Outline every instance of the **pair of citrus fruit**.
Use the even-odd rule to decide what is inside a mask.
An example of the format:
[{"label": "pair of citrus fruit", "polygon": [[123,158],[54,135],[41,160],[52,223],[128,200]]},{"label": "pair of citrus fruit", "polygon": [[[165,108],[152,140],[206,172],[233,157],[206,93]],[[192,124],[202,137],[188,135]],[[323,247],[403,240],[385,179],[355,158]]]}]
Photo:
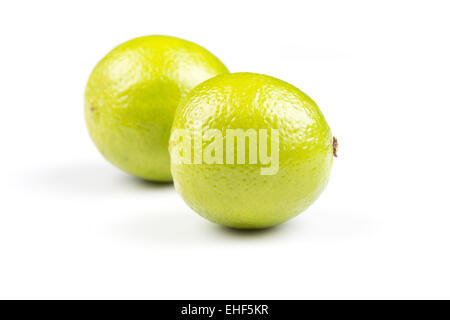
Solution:
[{"label": "pair of citrus fruit", "polygon": [[[332,164],[335,147],[329,126],[314,101],[294,86],[269,76],[251,73],[229,73],[226,67],[210,52],[191,42],[169,36],[146,36],[129,41],[115,48],[100,61],[90,76],[85,93],[85,116],[89,132],[98,149],[108,161],[129,174],[148,180],[161,182],[174,181],[175,187],[189,206],[202,216],[218,224],[238,228],[265,228],[282,223],[306,209],[320,194],[326,185]],[[216,162],[198,160],[197,155],[204,156],[214,142],[215,149],[210,154]],[[180,154],[189,155],[191,161],[179,161]],[[238,135],[228,135],[232,130],[243,135],[240,142]],[[180,138],[180,132],[192,134]],[[258,146],[261,150],[251,150],[252,146]]]}]

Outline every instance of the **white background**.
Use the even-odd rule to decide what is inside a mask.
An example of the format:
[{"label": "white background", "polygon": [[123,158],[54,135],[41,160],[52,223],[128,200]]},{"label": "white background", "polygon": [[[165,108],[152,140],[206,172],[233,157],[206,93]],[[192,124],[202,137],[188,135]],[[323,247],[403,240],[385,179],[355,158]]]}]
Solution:
[{"label": "white background", "polygon": [[[0,3],[0,142],[0,298],[225,298],[315,299],[323,298],[450,298],[449,121],[450,111],[450,7],[447,1],[128,1],[7,1]],[[268,74],[292,83],[311,96],[319,105],[341,145],[328,187],[318,201],[303,214],[281,226],[263,231],[246,232],[229,230],[209,223],[188,208],[170,185],[156,185],[139,181],[117,170],[102,158],[89,138],[84,122],[83,107],[84,86],[93,67],[113,47],[132,38],[150,34],[173,35],[196,42],[217,55],[233,72],[246,71]]]}]

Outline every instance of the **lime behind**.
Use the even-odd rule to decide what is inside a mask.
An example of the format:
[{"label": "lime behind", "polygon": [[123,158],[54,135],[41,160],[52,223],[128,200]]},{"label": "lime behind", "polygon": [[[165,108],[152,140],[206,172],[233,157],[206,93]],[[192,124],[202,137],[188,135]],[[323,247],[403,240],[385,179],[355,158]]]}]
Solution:
[{"label": "lime behind", "polygon": [[[303,211],[315,201],[327,184],[333,160],[333,138],[329,127],[316,103],[297,88],[283,81],[264,75],[248,73],[236,73],[214,77],[204,82],[195,88],[178,108],[174,120],[169,147],[172,159],[178,156],[184,142],[176,133],[181,132],[199,132],[203,135],[210,129],[217,130],[222,133],[224,149],[227,144],[226,129],[256,130],[265,129],[268,133],[272,129],[277,129],[279,134],[279,167],[277,173],[270,175],[261,175],[261,168],[268,167],[259,161],[255,164],[249,164],[248,158],[244,164],[226,162],[225,155],[229,150],[223,150],[223,164],[202,161],[202,164],[191,164],[181,161],[172,161],[171,168],[176,190],[192,209],[208,220],[226,226],[236,228],[265,228],[285,222]],[[206,150],[213,140],[209,137],[203,136],[202,149]],[[246,152],[249,148],[249,139],[246,143]]]},{"label": "lime behind", "polygon": [[167,147],[175,109],[190,90],[203,81],[219,74],[228,73],[227,68],[213,55],[203,48],[189,41],[167,36],[146,36],[131,40],[118,46],[106,55],[97,65],[89,78],[85,93],[85,117],[90,135],[101,154],[115,166],[132,175],[148,180],[165,182],[173,180],[170,173],[170,159]]}]

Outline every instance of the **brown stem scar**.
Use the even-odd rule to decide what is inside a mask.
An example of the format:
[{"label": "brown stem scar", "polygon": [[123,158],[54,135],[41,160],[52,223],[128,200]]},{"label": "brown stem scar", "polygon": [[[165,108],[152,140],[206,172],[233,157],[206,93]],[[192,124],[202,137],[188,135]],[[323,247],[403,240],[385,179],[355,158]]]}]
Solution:
[{"label": "brown stem scar", "polygon": [[337,153],[339,145],[337,140],[333,135],[332,147],[333,145],[333,153],[334,157],[337,157]]}]

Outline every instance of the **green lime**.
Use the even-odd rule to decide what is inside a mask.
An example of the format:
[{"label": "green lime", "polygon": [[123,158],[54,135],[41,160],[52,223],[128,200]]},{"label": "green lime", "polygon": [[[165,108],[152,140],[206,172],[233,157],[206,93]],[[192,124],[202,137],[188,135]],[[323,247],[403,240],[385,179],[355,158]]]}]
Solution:
[{"label": "green lime", "polygon": [[210,221],[226,226],[237,228],[264,228],[282,223],[302,212],[316,200],[326,185],[329,177],[336,145],[328,125],[315,102],[300,90],[286,82],[264,75],[248,73],[235,73],[215,77],[204,82],[193,89],[177,109],[172,129],[169,147],[172,161],[171,168],[176,189],[192,209]]},{"label": "green lime", "polygon": [[167,148],[173,118],[176,107],[192,88],[211,77],[228,72],[225,66],[213,55],[203,48],[191,42],[169,36],[146,36],[129,41],[120,45],[107,54],[97,65],[89,78],[85,94],[85,117],[90,135],[102,155],[113,164],[124,171],[140,178],[157,181],[171,181],[169,154]]}]

